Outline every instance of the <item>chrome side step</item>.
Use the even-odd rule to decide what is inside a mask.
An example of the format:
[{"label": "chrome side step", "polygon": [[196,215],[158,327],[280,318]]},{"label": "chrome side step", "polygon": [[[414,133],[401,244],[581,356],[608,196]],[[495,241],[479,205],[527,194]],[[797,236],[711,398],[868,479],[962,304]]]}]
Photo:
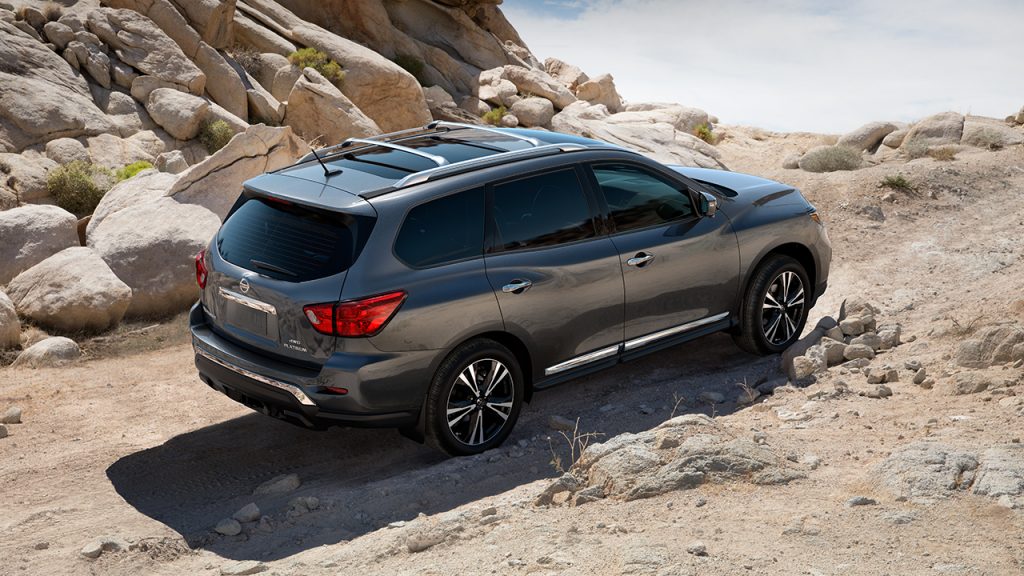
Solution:
[{"label": "chrome side step", "polygon": [[665,338],[702,327],[728,318],[728,311],[718,314],[675,326],[621,343],[581,355],[547,368],[543,371],[546,377],[594,362],[611,357],[621,352],[630,351]]}]

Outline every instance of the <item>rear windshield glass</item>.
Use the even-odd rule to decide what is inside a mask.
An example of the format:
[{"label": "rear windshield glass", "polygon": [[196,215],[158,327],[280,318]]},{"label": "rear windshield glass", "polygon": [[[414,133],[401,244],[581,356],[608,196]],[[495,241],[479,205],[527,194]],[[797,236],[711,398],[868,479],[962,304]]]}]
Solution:
[{"label": "rear windshield glass", "polygon": [[251,197],[231,214],[217,236],[217,246],[221,257],[233,264],[276,279],[299,282],[326,277],[347,270],[357,258],[372,225],[372,218],[323,211]]}]

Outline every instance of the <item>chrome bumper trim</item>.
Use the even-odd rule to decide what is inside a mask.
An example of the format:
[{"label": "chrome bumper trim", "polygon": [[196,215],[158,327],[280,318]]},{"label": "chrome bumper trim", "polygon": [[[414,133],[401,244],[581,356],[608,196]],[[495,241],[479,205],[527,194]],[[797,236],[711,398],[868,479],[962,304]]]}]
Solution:
[{"label": "chrome bumper trim", "polygon": [[550,375],[565,371],[585,364],[613,356],[619,352],[620,344],[605,348],[576,357],[545,369],[545,375]]},{"label": "chrome bumper trim", "polygon": [[304,405],[311,406],[316,406],[316,403],[312,400],[297,386],[279,381],[253,372],[232,364],[211,354],[198,345],[194,343],[193,347],[197,354],[225,368],[251,379],[289,393],[299,402]]},{"label": "chrome bumper trim", "polygon": [[724,312],[716,315],[707,317],[639,337],[625,342],[624,349],[628,351],[645,345],[651,342],[722,320],[728,316],[728,312]]},{"label": "chrome bumper trim", "polygon": [[277,315],[276,308],[272,305],[220,287],[218,290],[219,295],[225,299],[250,308],[264,312],[271,315]]}]

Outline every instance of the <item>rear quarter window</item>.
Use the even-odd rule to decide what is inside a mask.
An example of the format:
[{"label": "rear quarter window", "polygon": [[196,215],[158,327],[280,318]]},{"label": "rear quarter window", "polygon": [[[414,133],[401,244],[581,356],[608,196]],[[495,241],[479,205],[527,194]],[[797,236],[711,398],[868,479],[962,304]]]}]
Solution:
[{"label": "rear quarter window", "polygon": [[347,270],[356,260],[372,227],[373,218],[320,210],[259,198],[248,198],[230,215],[218,234],[216,243],[220,256],[228,262],[276,279],[299,282],[327,277]]},{"label": "rear quarter window", "polygon": [[476,188],[427,202],[413,208],[407,215],[397,236],[394,249],[396,256],[411,267],[418,268],[434,266],[480,256],[483,250],[485,192],[483,188]]}]

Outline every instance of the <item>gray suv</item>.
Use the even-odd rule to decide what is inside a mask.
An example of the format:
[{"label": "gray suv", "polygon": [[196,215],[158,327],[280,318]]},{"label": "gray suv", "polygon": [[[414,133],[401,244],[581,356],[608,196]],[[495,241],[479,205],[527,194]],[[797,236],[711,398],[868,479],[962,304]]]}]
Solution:
[{"label": "gray suv", "polygon": [[476,454],[503,443],[533,392],[715,331],[730,330],[739,346],[755,354],[779,353],[799,337],[809,309],[825,289],[832,249],[819,215],[795,188],[733,172],[663,165],[625,149],[566,134],[435,122],[424,127],[366,139],[354,139],[308,154],[295,165],[250,179],[208,248],[195,257],[201,298],[189,314],[196,362],[202,381],[255,410],[311,428],[339,425],[396,427],[453,455]]}]

